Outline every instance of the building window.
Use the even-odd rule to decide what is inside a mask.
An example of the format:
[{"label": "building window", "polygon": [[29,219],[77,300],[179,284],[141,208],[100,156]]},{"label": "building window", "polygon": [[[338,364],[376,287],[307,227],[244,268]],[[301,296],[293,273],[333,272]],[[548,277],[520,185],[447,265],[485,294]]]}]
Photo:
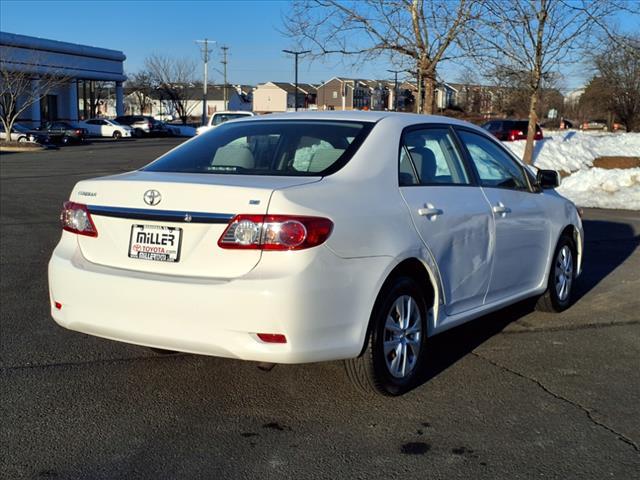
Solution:
[{"label": "building window", "polygon": [[337,91],[333,91],[332,93],[332,97],[333,99],[337,99],[338,97],[338,93]]}]

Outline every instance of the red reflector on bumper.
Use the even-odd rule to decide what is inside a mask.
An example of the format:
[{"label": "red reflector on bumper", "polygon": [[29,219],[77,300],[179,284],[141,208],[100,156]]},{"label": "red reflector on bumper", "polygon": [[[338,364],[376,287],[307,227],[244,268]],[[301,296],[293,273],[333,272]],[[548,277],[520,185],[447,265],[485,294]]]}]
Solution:
[{"label": "red reflector on bumper", "polygon": [[54,302],[54,305],[56,309],[61,310],[62,306],[62,304],[58,302]]},{"label": "red reflector on bumper", "polygon": [[286,339],[285,335],[281,334],[262,333],[258,333],[257,335],[260,340],[267,343],[286,343]]}]

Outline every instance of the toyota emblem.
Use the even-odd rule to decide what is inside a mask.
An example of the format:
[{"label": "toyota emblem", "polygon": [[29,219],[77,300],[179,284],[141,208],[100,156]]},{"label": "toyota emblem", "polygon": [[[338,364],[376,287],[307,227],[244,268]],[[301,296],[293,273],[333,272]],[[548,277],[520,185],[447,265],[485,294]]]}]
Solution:
[{"label": "toyota emblem", "polygon": [[154,206],[159,204],[162,198],[162,196],[159,191],[155,190],[148,190],[144,193],[143,198],[145,203],[151,206]]}]

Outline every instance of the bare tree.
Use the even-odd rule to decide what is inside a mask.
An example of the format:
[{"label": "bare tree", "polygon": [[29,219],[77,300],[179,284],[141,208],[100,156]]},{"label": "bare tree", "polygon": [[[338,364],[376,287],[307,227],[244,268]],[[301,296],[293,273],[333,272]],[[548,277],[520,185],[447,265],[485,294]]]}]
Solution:
[{"label": "bare tree", "polygon": [[151,73],[145,70],[139,72],[128,77],[127,86],[130,90],[134,100],[134,104],[139,110],[140,115],[144,115],[145,111],[152,105],[152,97],[151,97],[154,87]]},{"label": "bare tree", "polygon": [[186,124],[188,118],[196,103],[194,102],[190,105],[187,93],[193,84],[196,67],[196,63],[192,60],[182,58],[176,59],[161,55],[155,54],[148,57],[145,61],[145,66],[156,89],[161,93],[164,98],[170,102],[173,108],[184,124]]},{"label": "bare tree", "polygon": [[527,87],[529,98],[529,127],[523,161],[532,164],[533,140],[538,116],[536,112],[541,91],[545,81],[550,81],[562,66],[578,61],[595,37],[596,32],[606,28],[611,16],[630,5],[616,0],[514,0],[507,2],[503,0],[483,0],[481,20],[468,38],[468,48],[477,54],[486,68],[500,70],[500,74],[511,78],[516,82]]},{"label": "bare tree", "polygon": [[640,35],[619,37],[619,42],[610,44],[604,51],[595,57],[595,63],[599,76],[600,84],[607,87],[601,90],[604,95],[603,102],[616,116],[628,131],[640,131]]},{"label": "bare tree", "polygon": [[[5,130],[8,134],[8,139],[15,123],[21,115],[33,107],[39,100],[58,87],[68,82],[69,78],[62,74],[36,75],[28,71],[16,69],[11,61],[10,54],[3,56],[0,62],[0,120]],[[32,65],[39,65],[38,58],[28,60]]]},{"label": "bare tree", "polygon": [[356,61],[366,61],[381,55],[388,55],[393,63],[403,66],[416,76],[418,85],[417,112],[433,113],[435,105],[435,95],[437,68],[443,62],[457,56],[456,41],[474,18],[478,0],[365,0],[355,1],[333,0],[302,0],[294,2],[290,13],[284,17],[284,29],[286,34],[297,40],[299,46],[312,51],[314,56],[336,54],[355,57]]}]

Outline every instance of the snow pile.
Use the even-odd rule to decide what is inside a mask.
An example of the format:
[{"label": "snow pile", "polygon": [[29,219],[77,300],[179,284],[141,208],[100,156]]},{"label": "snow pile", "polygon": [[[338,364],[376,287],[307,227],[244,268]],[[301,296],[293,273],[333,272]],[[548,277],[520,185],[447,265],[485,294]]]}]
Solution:
[{"label": "snow pile", "polygon": [[[538,168],[569,172],[574,172],[563,180],[558,192],[580,206],[589,207],[640,210],[640,168],[624,169],[611,169],[591,168],[594,160],[602,156],[625,156],[636,157],[640,156],[640,133],[611,133],[601,132],[555,131],[546,133],[543,140],[535,142],[534,151],[534,165]],[[504,145],[522,159],[526,141],[504,142]]]},{"label": "snow pile", "polygon": [[586,170],[582,170],[564,178],[561,185],[557,190],[561,194],[570,199],[579,206],[617,209],[640,210],[640,168],[622,169],[609,169],[593,168]]},{"label": "snow pile", "polygon": [[[603,156],[640,156],[640,133],[610,133],[602,132],[554,131],[545,133],[545,139],[535,142],[534,151],[534,165],[543,169],[552,169],[560,171],[571,172],[591,167],[594,159]],[[523,156],[526,142],[523,140],[512,142],[503,143],[521,159]]]}]

